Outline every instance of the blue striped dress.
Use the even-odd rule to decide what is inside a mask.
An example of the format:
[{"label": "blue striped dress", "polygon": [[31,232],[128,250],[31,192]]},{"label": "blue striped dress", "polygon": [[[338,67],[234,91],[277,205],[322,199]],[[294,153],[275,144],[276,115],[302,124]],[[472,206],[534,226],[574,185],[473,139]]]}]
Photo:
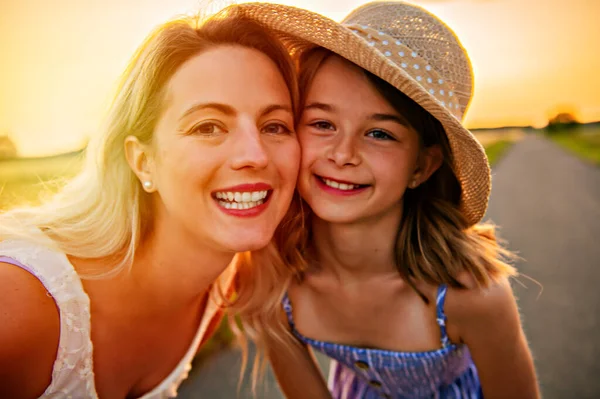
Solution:
[{"label": "blue striped dress", "polygon": [[448,286],[441,285],[438,290],[436,301],[437,321],[441,331],[441,349],[425,352],[399,352],[384,350],[363,348],[314,340],[304,336],[298,332],[294,324],[291,301],[286,293],[283,300],[283,305],[293,334],[301,341],[331,358],[331,365],[328,385],[334,399],[373,399],[380,398],[409,399],[432,398],[447,399],[469,398],[478,399],[483,397],[477,371],[467,347],[462,344],[451,344],[445,328],[446,317],[444,311],[444,302]]}]

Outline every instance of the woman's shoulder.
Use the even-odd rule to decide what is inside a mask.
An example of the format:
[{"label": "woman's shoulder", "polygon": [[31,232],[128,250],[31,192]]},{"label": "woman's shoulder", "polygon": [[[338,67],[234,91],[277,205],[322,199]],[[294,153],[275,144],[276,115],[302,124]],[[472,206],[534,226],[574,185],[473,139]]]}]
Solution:
[{"label": "woman's shoulder", "polygon": [[0,241],[0,262],[11,264],[29,273],[39,280],[60,308],[62,304],[76,298],[83,302],[87,301],[77,272],[65,253],[61,252],[51,240],[44,237],[30,237],[22,239],[9,239]]},{"label": "woman's shoulder", "polygon": [[25,269],[6,262],[0,262],[0,310],[0,377],[0,397],[18,398],[23,397],[40,396],[51,382],[52,372],[57,353],[60,334],[60,316],[55,302],[39,279]]},{"label": "woman's shoulder", "polygon": [[[38,397],[56,378],[57,384],[63,383],[68,370],[53,375],[55,362],[67,356],[72,364],[87,360],[91,345],[90,340],[89,299],[83,288],[81,280],[66,255],[48,240],[29,237],[25,239],[9,239],[0,241],[0,310],[0,377],[0,397]],[[29,394],[25,394],[26,389],[32,388]],[[59,348],[59,340],[65,344]]]}]

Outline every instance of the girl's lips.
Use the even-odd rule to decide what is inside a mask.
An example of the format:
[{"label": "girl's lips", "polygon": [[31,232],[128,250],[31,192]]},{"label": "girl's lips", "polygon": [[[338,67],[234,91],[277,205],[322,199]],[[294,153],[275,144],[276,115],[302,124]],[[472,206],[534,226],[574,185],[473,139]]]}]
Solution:
[{"label": "girl's lips", "polygon": [[350,182],[346,182],[317,175],[314,175],[318,187],[324,191],[335,195],[344,196],[350,196],[359,194],[363,192],[371,186],[369,185],[362,185]]}]

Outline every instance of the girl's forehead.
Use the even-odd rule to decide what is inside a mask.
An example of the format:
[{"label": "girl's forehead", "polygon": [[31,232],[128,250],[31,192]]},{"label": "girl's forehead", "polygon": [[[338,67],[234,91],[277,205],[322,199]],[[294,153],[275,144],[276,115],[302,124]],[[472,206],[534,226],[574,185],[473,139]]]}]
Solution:
[{"label": "girl's forehead", "polygon": [[326,60],[317,71],[307,93],[303,109],[312,108],[313,104],[326,105],[315,108],[336,111],[348,110],[352,112],[357,112],[371,114],[381,113],[386,114],[394,114],[404,117],[402,110],[389,103],[361,68],[339,57],[330,57],[331,59]]}]

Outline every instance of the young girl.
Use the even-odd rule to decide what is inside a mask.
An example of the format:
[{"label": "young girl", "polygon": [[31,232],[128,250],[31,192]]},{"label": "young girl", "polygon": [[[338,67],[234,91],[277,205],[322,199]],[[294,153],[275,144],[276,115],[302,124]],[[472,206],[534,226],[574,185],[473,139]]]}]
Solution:
[{"label": "young girl", "polygon": [[89,149],[85,169],[54,198],[37,207],[16,209],[0,214],[0,398],[172,398],[191,367],[191,361],[220,318],[220,293],[227,294],[235,281],[238,290],[237,305],[250,309],[265,305],[253,290],[274,275],[279,253],[270,249],[257,269],[246,254],[228,268],[237,253],[269,247],[279,222],[293,220],[287,212],[294,193],[301,151],[294,131],[294,112],[297,102],[297,83],[294,65],[285,48],[264,28],[242,16],[226,12],[199,22],[193,19],[174,21],[160,26],[139,49],[127,69],[103,131]]},{"label": "young girl", "polygon": [[[490,188],[490,170],[482,147],[460,121],[472,96],[472,73],[469,58],[451,30],[441,21],[423,9],[401,2],[377,2],[360,7],[341,24],[312,13],[284,6],[248,5],[245,13],[279,31],[299,61],[302,116],[297,128],[303,153],[298,189],[311,210],[304,247],[308,268],[294,279],[283,296],[283,317],[291,334],[267,337],[270,358],[283,391],[290,398],[480,398],[535,398],[539,396],[531,354],[520,324],[518,310],[508,280],[516,271],[500,259],[508,253],[497,246],[492,226],[477,225],[486,210]],[[314,349],[332,358],[328,389],[324,384],[307,348]],[[295,345],[285,338],[295,337]]]}]

